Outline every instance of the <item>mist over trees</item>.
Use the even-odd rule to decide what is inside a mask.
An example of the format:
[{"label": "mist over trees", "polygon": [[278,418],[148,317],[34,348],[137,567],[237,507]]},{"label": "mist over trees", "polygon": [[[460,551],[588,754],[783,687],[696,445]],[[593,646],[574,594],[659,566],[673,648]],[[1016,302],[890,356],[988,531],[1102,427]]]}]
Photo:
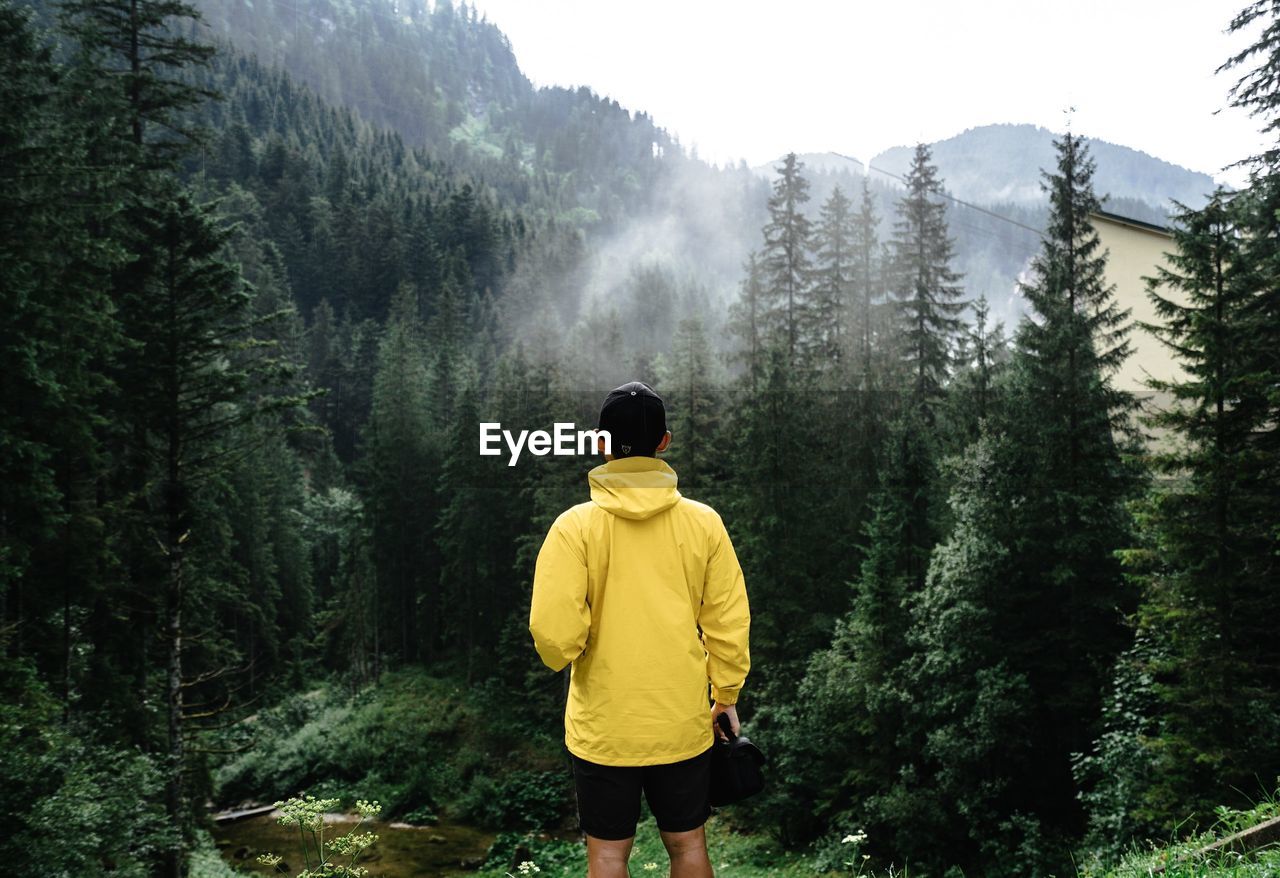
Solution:
[{"label": "mist over trees", "polygon": [[[82,0],[26,6],[0,0],[0,227],[0,336],[0,611],[0,854],[49,874],[182,876],[208,842],[208,807],[338,781],[386,802],[393,817],[439,812],[496,829],[553,828],[572,808],[560,751],[563,681],[541,672],[526,629],[533,560],[552,519],[585,496],[583,460],[528,455],[516,466],[476,453],[476,425],[593,424],[603,391],[631,378],[648,381],[666,398],[681,492],[722,512],[745,570],[753,608],[752,659],[742,716],[772,759],[768,792],[735,811],[735,822],[798,850],[865,827],[874,864],[997,876],[1059,875],[1080,857],[1104,858],[1258,794],[1280,771],[1276,585],[1277,231],[1280,178],[1272,152],[1256,158],[1249,187],[1174,209],[1171,263],[1152,280],[1158,334],[1174,346],[1190,377],[1154,385],[1175,403],[1147,413],[1111,384],[1134,324],[1115,300],[1091,215],[1102,203],[1093,143],[1069,132],[1055,139],[1040,202],[986,213],[952,199],[929,144],[916,145],[900,182],[810,167],[789,153],[763,178],[747,168],[709,168],[652,122],[584,89],[533,89],[499,30],[464,4],[213,2]],[[1244,70],[1233,99],[1275,124],[1270,34],[1226,66]],[[431,713],[359,714],[377,692]],[[1256,3],[1232,23],[1237,30],[1275,13]],[[1014,309],[999,281],[1024,269]],[[1148,446],[1142,431],[1161,431],[1173,444]],[[361,742],[336,757],[327,741]]]}]

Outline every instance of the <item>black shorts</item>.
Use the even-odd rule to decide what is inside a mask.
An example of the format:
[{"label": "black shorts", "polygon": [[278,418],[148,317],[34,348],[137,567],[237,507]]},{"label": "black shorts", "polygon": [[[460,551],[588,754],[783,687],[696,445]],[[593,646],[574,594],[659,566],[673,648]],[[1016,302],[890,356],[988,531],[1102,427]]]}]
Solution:
[{"label": "black shorts", "polygon": [[703,825],[711,812],[709,797],[711,747],[699,755],[674,763],[640,766],[607,766],[587,761],[571,753],[581,831],[588,835],[605,840],[621,840],[634,836],[640,813],[640,798],[642,790],[659,829],[668,832],[690,831]]}]

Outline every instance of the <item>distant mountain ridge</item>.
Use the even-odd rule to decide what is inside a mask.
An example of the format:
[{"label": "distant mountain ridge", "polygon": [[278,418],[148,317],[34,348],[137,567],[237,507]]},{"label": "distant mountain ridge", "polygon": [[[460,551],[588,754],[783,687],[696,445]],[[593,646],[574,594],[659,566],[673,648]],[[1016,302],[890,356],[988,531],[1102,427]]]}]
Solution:
[{"label": "distant mountain ridge", "polygon": [[[932,145],[933,157],[947,189],[958,198],[985,204],[1031,204],[1043,201],[1044,195],[1040,187],[1041,169],[1051,169],[1055,162],[1052,140],[1059,135],[1044,128],[1027,124],[995,124],[972,128]],[[1086,137],[1090,152],[1096,162],[1095,191],[1121,199],[1137,199],[1168,213],[1174,200],[1190,206],[1200,206],[1216,186],[1212,177],[1174,164],[1129,147]],[[881,152],[871,160],[871,167],[902,176],[908,170],[914,146],[897,146]]]}]

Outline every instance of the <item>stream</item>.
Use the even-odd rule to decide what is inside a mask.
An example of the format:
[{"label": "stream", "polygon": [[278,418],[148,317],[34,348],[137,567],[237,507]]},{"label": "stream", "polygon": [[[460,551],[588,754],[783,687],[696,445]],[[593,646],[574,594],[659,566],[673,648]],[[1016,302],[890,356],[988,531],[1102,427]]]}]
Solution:
[{"label": "stream", "polygon": [[[368,867],[371,878],[426,878],[461,875],[482,863],[495,835],[469,826],[441,822],[435,825],[421,826],[373,820],[366,822],[360,831],[376,833],[378,841],[363,854],[358,864]],[[249,874],[276,875],[280,873],[257,862],[257,855],[268,852],[282,856],[289,875],[295,875],[305,867],[301,854],[299,833],[296,827],[281,827],[277,821],[278,811],[217,823],[211,832],[225,861]],[[326,838],[335,838],[348,832],[358,819],[354,814],[325,814]],[[334,857],[333,862],[341,864],[348,862],[346,857]]]}]

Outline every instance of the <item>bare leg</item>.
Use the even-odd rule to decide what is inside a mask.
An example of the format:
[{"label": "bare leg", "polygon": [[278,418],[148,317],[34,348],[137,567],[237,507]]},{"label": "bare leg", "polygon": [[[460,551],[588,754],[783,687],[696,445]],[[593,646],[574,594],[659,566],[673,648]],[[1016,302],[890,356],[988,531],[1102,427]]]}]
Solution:
[{"label": "bare leg", "polygon": [[705,827],[699,827],[693,830],[669,833],[660,831],[660,835],[669,855],[671,865],[670,878],[714,878],[706,846]]},{"label": "bare leg", "polygon": [[606,840],[587,835],[588,878],[628,878],[628,860],[634,841],[634,836],[620,840]]}]

